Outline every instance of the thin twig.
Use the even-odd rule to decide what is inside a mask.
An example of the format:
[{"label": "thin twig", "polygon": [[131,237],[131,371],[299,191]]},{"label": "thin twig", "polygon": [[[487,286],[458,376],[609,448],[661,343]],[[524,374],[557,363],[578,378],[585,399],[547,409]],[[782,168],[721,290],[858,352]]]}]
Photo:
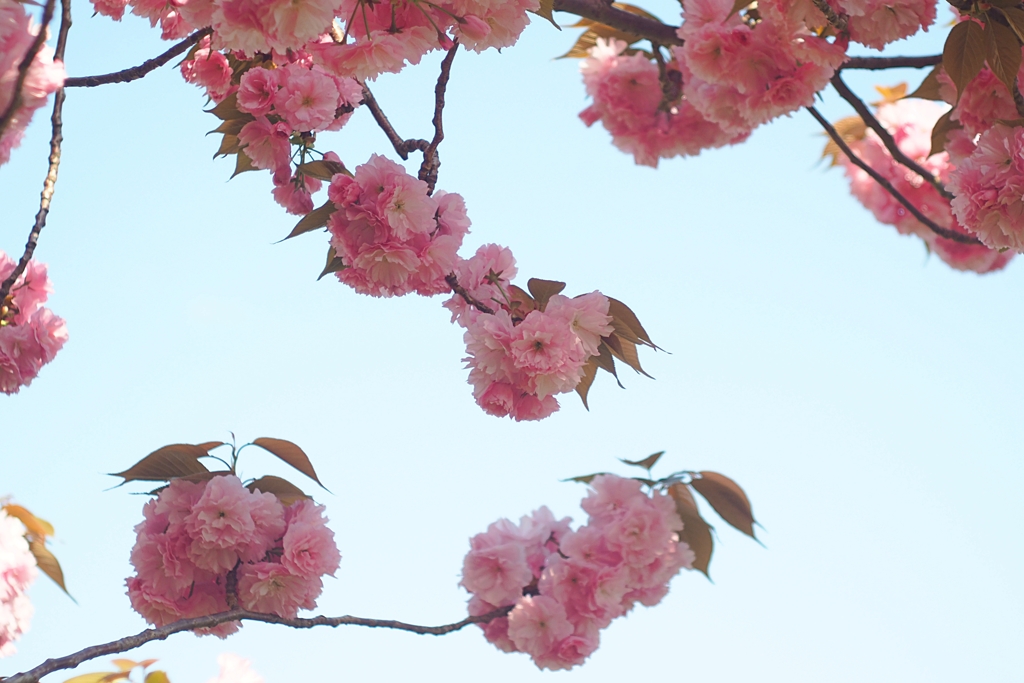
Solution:
[{"label": "thin twig", "polygon": [[423,151],[430,145],[426,140],[418,139],[403,139],[394,128],[367,86],[363,82],[363,103],[370,111],[374,119],[385,134],[395,150],[403,160],[407,160],[410,152],[414,150]]},{"label": "thin twig", "polygon": [[65,87],[94,87],[107,84],[129,82],[140,79],[183,53],[206,36],[212,33],[212,28],[208,27],[194,32],[157,57],[147,60],[139,65],[109,74],[68,78],[65,82]]},{"label": "thin twig", "polygon": [[953,194],[947,190],[939,179],[903,153],[892,136],[882,125],[866,105],[845,83],[838,72],[831,79],[832,84],[841,97],[851,105],[868,127],[874,131],[895,160],[919,175],[933,186],[941,196],[950,201],[954,198]]},{"label": "thin twig", "polygon": [[435,88],[435,107],[432,121],[435,133],[427,148],[423,151],[424,157],[418,175],[419,179],[427,183],[428,187],[428,194],[432,194],[436,183],[440,162],[438,152],[438,146],[444,138],[442,114],[445,103],[446,88],[449,81],[452,64],[459,45],[457,38],[441,63],[440,73]]},{"label": "thin twig", "polygon": [[676,33],[678,27],[664,24],[656,20],[619,9],[601,0],[554,0],[553,10],[574,14],[604,24],[658,43],[662,45],[682,45],[683,41]]},{"label": "thin twig", "polygon": [[867,173],[924,225],[941,237],[965,244],[976,245],[982,244],[976,238],[947,229],[943,228],[927,217],[905,197],[883,176],[856,155],[850,148],[831,124],[813,107],[806,107],[812,116],[820,123],[830,137],[848,158],[853,163]]},{"label": "thin twig", "polygon": [[818,10],[822,12],[829,24],[833,26],[838,32],[845,32],[847,29],[848,19],[847,15],[838,13],[830,6],[826,0],[811,0]]},{"label": "thin twig", "polygon": [[[40,197],[40,204],[22,256],[14,269],[0,285],[0,304],[6,301],[15,283],[24,272],[35,251],[41,231],[45,225],[54,191],[61,157],[62,133],[62,110],[66,92],[61,88],[55,92],[51,121],[51,129],[50,152],[48,160],[48,171],[45,177]],[[63,59],[69,30],[72,23],[71,16],[70,0],[62,0],[62,18],[55,50],[55,58]]]},{"label": "thin twig", "polygon": [[35,58],[42,48],[47,38],[48,27],[55,13],[56,0],[48,0],[43,11],[41,23],[37,34],[30,45],[18,68],[18,74],[11,90],[11,99],[0,117],[0,137],[12,121],[16,112],[22,103],[22,90],[30,69]]},{"label": "thin twig", "polygon": [[48,660],[28,671],[4,679],[4,683],[36,683],[42,677],[54,672],[74,668],[85,662],[104,656],[126,652],[152,641],[163,640],[176,633],[215,626],[234,621],[254,621],[305,629],[321,626],[335,627],[349,625],[401,630],[424,635],[443,635],[457,631],[471,624],[485,623],[508,614],[512,607],[507,606],[479,616],[470,616],[458,622],[441,626],[420,626],[393,620],[370,619],[350,616],[332,617],[318,616],[310,618],[289,618],[237,609],[207,616],[179,620],[162,627],[147,629],[137,634],[106,643],[89,647],[66,656]]},{"label": "thin twig", "polygon": [[481,312],[489,314],[494,314],[495,310],[473,297],[459,282],[454,272],[446,276],[445,280],[451,288],[453,292],[458,295],[469,304]]},{"label": "thin twig", "polygon": [[839,69],[849,69],[882,70],[894,68],[924,68],[937,65],[942,62],[942,55],[930,55],[917,57],[850,57]]}]

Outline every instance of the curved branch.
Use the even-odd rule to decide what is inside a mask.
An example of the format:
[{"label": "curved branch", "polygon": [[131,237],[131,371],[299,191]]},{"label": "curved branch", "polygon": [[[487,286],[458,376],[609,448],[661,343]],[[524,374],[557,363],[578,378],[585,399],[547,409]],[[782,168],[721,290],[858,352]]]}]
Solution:
[{"label": "curved branch", "polygon": [[955,196],[947,190],[940,180],[902,152],[899,148],[891,134],[885,129],[863,101],[848,87],[837,72],[831,80],[833,86],[843,99],[847,101],[855,110],[866,125],[874,131],[895,160],[921,177],[932,185],[943,198],[951,201]]},{"label": "curved branch", "polygon": [[495,310],[473,297],[459,282],[455,273],[451,273],[445,277],[445,281],[451,288],[453,292],[459,296],[470,305],[483,313],[494,314]]},{"label": "curved branch", "polygon": [[435,107],[432,121],[435,133],[428,146],[423,151],[424,157],[418,175],[419,179],[425,181],[428,185],[428,194],[432,194],[436,183],[440,162],[437,150],[439,145],[444,138],[442,114],[445,103],[445,95],[453,61],[459,46],[458,40],[455,40],[441,64],[440,72],[435,88]]},{"label": "curved branch", "polygon": [[35,58],[47,40],[48,27],[55,13],[56,0],[48,0],[44,8],[40,28],[20,63],[18,69],[18,74],[11,90],[11,100],[7,105],[0,117],[0,137],[13,120],[15,113],[22,103],[21,93],[30,68]]},{"label": "curved branch", "polygon": [[847,69],[882,70],[894,68],[924,68],[940,64],[942,60],[942,54],[916,57],[850,57],[838,70]]},{"label": "curved branch", "polygon": [[458,622],[440,626],[420,626],[393,620],[384,620],[347,616],[334,617],[288,618],[240,609],[235,609],[211,615],[180,620],[159,628],[149,628],[137,634],[106,643],[89,647],[67,656],[47,660],[34,668],[4,679],[4,683],[37,683],[42,677],[54,672],[74,668],[83,663],[103,656],[126,652],[151,641],[164,640],[176,633],[215,626],[234,621],[254,621],[305,629],[321,626],[335,627],[349,625],[400,630],[423,635],[443,635],[457,631],[471,624],[485,623],[508,614],[513,606],[506,606],[480,616],[470,616]]},{"label": "curved branch", "polygon": [[[0,285],[0,306],[5,302],[15,283],[24,272],[35,251],[41,231],[45,225],[54,191],[61,157],[62,133],[62,110],[66,91],[62,88],[55,92],[53,109],[51,116],[51,127],[50,154],[48,160],[48,171],[45,177],[40,197],[40,205],[22,255],[15,268]],[[62,0],[62,19],[55,51],[55,58],[63,59],[69,30],[72,22],[71,15],[70,0]],[[41,27],[40,34],[44,32]]]},{"label": "curved branch", "polygon": [[829,122],[813,107],[806,107],[812,116],[817,120],[850,161],[863,170],[911,213],[918,220],[933,232],[941,237],[965,244],[974,245],[982,244],[976,238],[947,229],[940,226],[926,216],[897,190],[888,180],[855,154]]},{"label": "curved branch", "polygon": [[599,0],[554,0],[554,10],[578,15],[641,37],[662,45],[683,45],[683,40],[675,33],[678,27],[664,24],[658,21],[613,7],[610,2]]},{"label": "curved branch", "polygon": [[212,32],[212,28],[208,27],[194,32],[159,56],[148,60],[137,66],[108,74],[69,78],[65,82],[65,87],[94,87],[106,84],[131,82],[142,78],[151,72],[164,65],[177,56],[185,52],[193,45]]}]

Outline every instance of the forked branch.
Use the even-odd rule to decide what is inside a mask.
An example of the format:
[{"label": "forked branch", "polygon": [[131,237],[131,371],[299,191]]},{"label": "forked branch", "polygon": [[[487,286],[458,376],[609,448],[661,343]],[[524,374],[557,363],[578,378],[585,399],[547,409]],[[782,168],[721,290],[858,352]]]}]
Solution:
[{"label": "forked branch", "polygon": [[147,60],[139,65],[109,74],[69,78],[65,82],[65,87],[94,87],[107,84],[129,82],[140,79],[185,52],[203,38],[212,33],[212,28],[208,27],[194,32],[157,57]]},{"label": "forked branch", "polygon": [[40,26],[37,34],[34,38],[18,66],[17,76],[11,90],[12,96],[0,116],[0,135],[1,137],[14,118],[15,113],[22,104],[22,90],[32,64],[35,58],[42,48],[47,38],[48,27],[54,16],[56,4],[56,0],[48,0],[44,7]]}]

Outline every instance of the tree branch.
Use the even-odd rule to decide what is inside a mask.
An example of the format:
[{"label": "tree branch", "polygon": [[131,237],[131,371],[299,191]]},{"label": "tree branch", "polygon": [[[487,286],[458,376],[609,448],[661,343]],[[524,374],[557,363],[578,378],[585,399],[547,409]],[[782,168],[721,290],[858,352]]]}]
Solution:
[{"label": "tree branch", "polygon": [[22,90],[30,68],[35,58],[47,40],[48,27],[55,13],[56,0],[48,0],[44,7],[40,28],[20,63],[18,69],[18,74],[11,90],[11,100],[7,105],[0,117],[0,135],[1,137],[14,118],[15,113],[22,103]]},{"label": "tree branch", "polygon": [[183,53],[206,36],[212,34],[212,28],[208,27],[194,32],[159,56],[148,60],[137,66],[108,74],[70,78],[65,80],[65,87],[94,87],[107,84],[129,82],[140,79]]},{"label": "tree branch", "polygon": [[850,57],[838,70],[849,69],[880,70],[895,68],[924,68],[940,64],[942,60],[942,54],[916,57]]},{"label": "tree branch", "polygon": [[683,45],[683,40],[675,33],[678,27],[664,24],[658,21],[613,7],[610,2],[599,0],[554,0],[554,10],[578,15],[644,38],[662,45]]},{"label": "tree branch", "polygon": [[976,238],[947,229],[940,226],[926,216],[897,190],[888,180],[856,155],[829,122],[813,107],[806,107],[812,116],[817,120],[836,144],[849,159],[853,163],[867,173],[917,219],[936,234],[941,237],[965,244],[976,245],[982,244]]},{"label": "tree branch", "polygon": [[495,310],[476,299],[458,282],[457,277],[454,272],[445,277],[445,280],[451,288],[453,292],[462,298],[469,304],[481,312],[489,314],[494,314]]},{"label": "tree branch", "polygon": [[363,99],[362,103],[369,109],[373,117],[388,139],[397,153],[403,160],[407,160],[410,152],[414,150],[424,151],[429,145],[427,141],[420,139],[403,139],[396,131],[367,86],[362,83]]},{"label": "tree branch", "polygon": [[393,620],[382,620],[347,616],[335,617],[289,618],[237,609],[206,616],[180,620],[159,628],[149,628],[137,634],[106,643],[89,647],[66,656],[48,660],[28,671],[3,679],[5,683],[37,683],[42,677],[54,672],[74,668],[87,661],[108,655],[126,652],[151,641],[164,640],[176,633],[215,626],[234,621],[254,621],[305,629],[321,626],[335,627],[348,625],[401,630],[424,635],[443,635],[457,631],[471,624],[485,623],[508,614],[513,606],[507,606],[479,616],[470,616],[458,622],[440,626],[420,626]]},{"label": "tree branch", "polygon": [[838,72],[831,78],[831,83],[843,99],[853,107],[865,124],[873,130],[896,161],[919,175],[933,186],[943,198],[951,201],[954,197],[944,186],[940,180],[902,152],[892,136],[881,124],[866,105],[845,83]]},{"label": "tree branch", "polygon": [[[45,177],[40,197],[40,204],[22,256],[13,271],[0,285],[0,305],[4,304],[15,283],[24,272],[35,251],[41,231],[45,225],[56,183],[61,156],[62,134],[62,110],[66,92],[62,88],[55,92],[51,121],[50,154],[48,160],[48,171]],[[63,59],[69,30],[72,22],[71,15],[70,0],[62,0],[62,19],[55,51],[55,58]],[[45,30],[45,26],[40,29],[41,35]]]},{"label": "tree branch", "polygon": [[812,2],[818,10],[822,12],[829,23],[839,32],[845,32],[847,29],[848,19],[847,15],[838,13],[830,6],[826,0],[812,0]]},{"label": "tree branch", "polygon": [[445,98],[446,88],[449,81],[452,64],[459,45],[457,38],[441,63],[441,68],[435,88],[435,107],[432,121],[435,132],[431,141],[423,152],[424,156],[418,175],[419,179],[426,182],[428,186],[428,194],[432,194],[436,183],[440,162],[437,150],[439,145],[444,138],[442,115],[445,104]]}]

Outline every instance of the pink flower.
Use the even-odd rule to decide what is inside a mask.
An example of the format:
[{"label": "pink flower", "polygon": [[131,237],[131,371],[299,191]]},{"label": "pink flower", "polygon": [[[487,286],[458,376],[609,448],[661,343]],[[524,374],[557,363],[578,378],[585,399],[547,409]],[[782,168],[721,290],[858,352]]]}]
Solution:
[{"label": "pink flower", "polygon": [[307,578],[318,577],[329,574],[333,577],[339,566],[341,557],[334,540],[334,534],[326,525],[327,520],[323,517],[324,507],[309,500],[302,500],[289,507],[289,524],[283,538],[283,546],[282,565],[295,575]]},{"label": "pink flower", "polygon": [[230,475],[215,477],[208,482],[202,495],[193,507],[192,511],[185,520],[185,529],[193,540],[189,553],[196,566],[215,572],[232,570],[239,559],[239,552],[248,549],[257,539],[256,526],[250,511],[254,494],[245,489],[237,477]]},{"label": "pink flower", "polygon": [[269,113],[274,103],[280,85],[279,70],[270,70],[260,67],[256,67],[248,70],[242,75],[237,96],[238,107],[241,111],[249,113],[255,116],[264,116]]},{"label": "pink flower", "polygon": [[250,661],[232,653],[222,653],[216,658],[220,669],[218,676],[209,680],[207,683],[264,683],[264,679],[252,669]]},{"label": "pink flower", "polygon": [[239,132],[239,140],[244,146],[244,152],[252,161],[256,168],[274,170],[281,167],[288,167],[290,162],[291,145],[290,141],[291,131],[290,127],[282,122],[272,123],[265,117],[258,117],[253,121],[247,123]]},{"label": "pink flower", "polygon": [[554,599],[544,596],[522,596],[508,616],[509,627],[508,631],[509,637],[518,649],[537,657],[545,655],[551,651],[559,641],[572,635],[574,629],[567,619],[564,608]]},{"label": "pink flower", "polygon": [[340,104],[340,94],[335,80],[320,70],[316,69],[311,70],[295,64],[291,64],[282,69],[281,89],[275,98],[275,106],[277,113],[284,117],[295,131],[316,131],[326,129],[334,121],[336,111]]},{"label": "pink flower", "polygon": [[37,575],[35,559],[24,536],[26,531],[21,522],[0,509],[0,657],[8,656],[15,653],[13,642],[19,639],[24,632],[28,630],[33,611],[32,605],[25,592]]},{"label": "pink flower", "polygon": [[273,614],[288,618],[294,618],[300,609],[314,609],[316,605],[315,600],[322,590],[322,583],[319,577],[308,577],[292,575],[283,565],[269,562],[262,562],[255,564],[246,564],[240,568],[238,582],[238,595],[240,604],[246,609]]},{"label": "pink flower", "polygon": [[564,319],[535,310],[529,313],[521,324],[516,326],[510,346],[510,354],[516,369],[522,371],[530,380],[529,386],[540,400],[550,395],[570,391],[580,382],[586,357],[580,342]]},{"label": "pink flower", "polygon": [[523,588],[528,585],[533,578],[533,574],[526,562],[525,548],[521,545],[516,543],[507,543],[471,551],[465,558],[461,585],[487,602],[496,605],[512,604],[522,596]]}]

